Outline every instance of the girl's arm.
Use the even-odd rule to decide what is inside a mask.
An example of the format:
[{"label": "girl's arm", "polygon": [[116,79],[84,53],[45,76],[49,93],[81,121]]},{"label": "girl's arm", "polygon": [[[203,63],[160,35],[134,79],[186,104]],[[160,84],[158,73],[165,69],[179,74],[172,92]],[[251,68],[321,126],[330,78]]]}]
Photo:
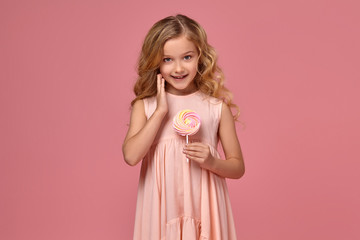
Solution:
[{"label": "girl's arm", "polygon": [[160,74],[158,74],[157,79],[157,107],[152,116],[147,120],[145,113],[143,100],[139,100],[134,103],[133,108],[131,114],[129,130],[128,131],[123,144],[122,149],[125,162],[130,165],[133,166],[140,162],[149,150],[155,138],[162,121],[166,114],[168,110],[166,97],[164,85],[165,85],[164,80]]},{"label": "girl's arm", "polygon": [[222,110],[220,123],[219,128],[219,135],[226,159],[224,160],[216,158],[211,155],[210,151],[209,146],[200,142],[197,142],[189,144],[184,148],[184,152],[189,160],[195,161],[199,163],[201,167],[209,170],[223,177],[237,179],[242,177],[245,171],[245,168],[241,148],[236,134],[236,130],[234,120],[230,108],[226,104],[222,104]]}]

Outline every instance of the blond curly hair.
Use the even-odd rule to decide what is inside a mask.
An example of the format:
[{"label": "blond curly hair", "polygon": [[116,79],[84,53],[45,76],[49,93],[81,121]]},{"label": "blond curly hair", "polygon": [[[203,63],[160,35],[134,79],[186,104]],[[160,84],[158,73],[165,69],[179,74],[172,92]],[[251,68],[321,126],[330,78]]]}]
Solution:
[{"label": "blond curly hair", "polygon": [[163,57],[163,48],[166,41],[184,35],[195,44],[199,54],[198,65],[198,72],[194,79],[196,88],[205,94],[223,100],[229,107],[237,109],[233,119],[237,119],[239,115],[239,109],[237,105],[232,102],[232,94],[224,85],[224,75],[221,69],[217,64],[217,55],[213,47],[207,41],[207,36],[205,30],[195,20],[183,15],[180,14],[164,18],[154,24],[147,34],[143,43],[142,48],[137,67],[138,77],[134,87],[135,99],[131,102],[131,106],[138,100],[157,95],[157,75],[159,72],[160,64]]}]

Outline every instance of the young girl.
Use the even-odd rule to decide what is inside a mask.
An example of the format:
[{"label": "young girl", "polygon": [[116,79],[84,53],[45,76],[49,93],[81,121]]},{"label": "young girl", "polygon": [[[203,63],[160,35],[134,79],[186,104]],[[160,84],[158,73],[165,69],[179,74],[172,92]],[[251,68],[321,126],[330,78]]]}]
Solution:
[{"label": "young girl", "polygon": [[[217,66],[215,50],[207,43],[206,33],[198,23],[182,14],[165,18],[153,25],[145,39],[138,65],[138,78],[134,88],[136,97],[132,102],[132,110],[129,129],[123,144],[124,161],[133,166],[142,161],[138,192],[134,237],[135,240],[169,240],[178,239],[193,240],[197,239],[228,240],[237,239],[225,178],[240,178],[244,173],[243,157],[236,133],[231,107],[236,105],[232,104],[230,92],[223,86],[223,75],[221,69]],[[176,133],[172,126],[174,117],[180,110],[192,109],[201,117],[201,127],[197,133],[189,137],[189,144],[186,144],[185,138]],[[220,139],[226,160],[221,158],[217,151],[218,139]]]}]

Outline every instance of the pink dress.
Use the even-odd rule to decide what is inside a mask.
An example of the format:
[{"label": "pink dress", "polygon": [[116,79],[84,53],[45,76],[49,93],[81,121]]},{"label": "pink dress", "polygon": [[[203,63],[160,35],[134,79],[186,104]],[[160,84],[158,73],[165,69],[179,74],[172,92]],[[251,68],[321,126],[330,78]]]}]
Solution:
[{"label": "pink dress", "polygon": [[[189,137],[189,142],[198,141],[208,144],[213,155],[219,157],[217,150],[218,140],[218,129],[221,113],[222,101],[205,95],[198,91],[189,95],[179,96],[167,93],[169,111],[162,124],[154,142],[148,153],[142,161],[138,190],[134,235],[134,240],[199,240],[232,240],[237,239],[227,187],[225,179],[207,170],[201,169],[196,162],[187,162],[185,156],[182,152],[185,142],[185,137],[178,135],[172,128],[172,120],[178,111],[189,109],[193,110],[201,116],[201,128],[195,135]],[[156,108],[156,97],[144,99],[145,113],[148,119]]]}]

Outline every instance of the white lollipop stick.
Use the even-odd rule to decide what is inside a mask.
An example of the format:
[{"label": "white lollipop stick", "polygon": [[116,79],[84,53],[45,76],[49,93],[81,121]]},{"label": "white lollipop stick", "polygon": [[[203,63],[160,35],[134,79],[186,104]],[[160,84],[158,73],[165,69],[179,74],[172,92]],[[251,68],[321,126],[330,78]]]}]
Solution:
[{"label": "white lollipop stick", "polygon": [[[186,135],[186,144],[188,144],[188,135]],[[190,159],[186,158],[187,162],[189,162],[189,160]]]}]

